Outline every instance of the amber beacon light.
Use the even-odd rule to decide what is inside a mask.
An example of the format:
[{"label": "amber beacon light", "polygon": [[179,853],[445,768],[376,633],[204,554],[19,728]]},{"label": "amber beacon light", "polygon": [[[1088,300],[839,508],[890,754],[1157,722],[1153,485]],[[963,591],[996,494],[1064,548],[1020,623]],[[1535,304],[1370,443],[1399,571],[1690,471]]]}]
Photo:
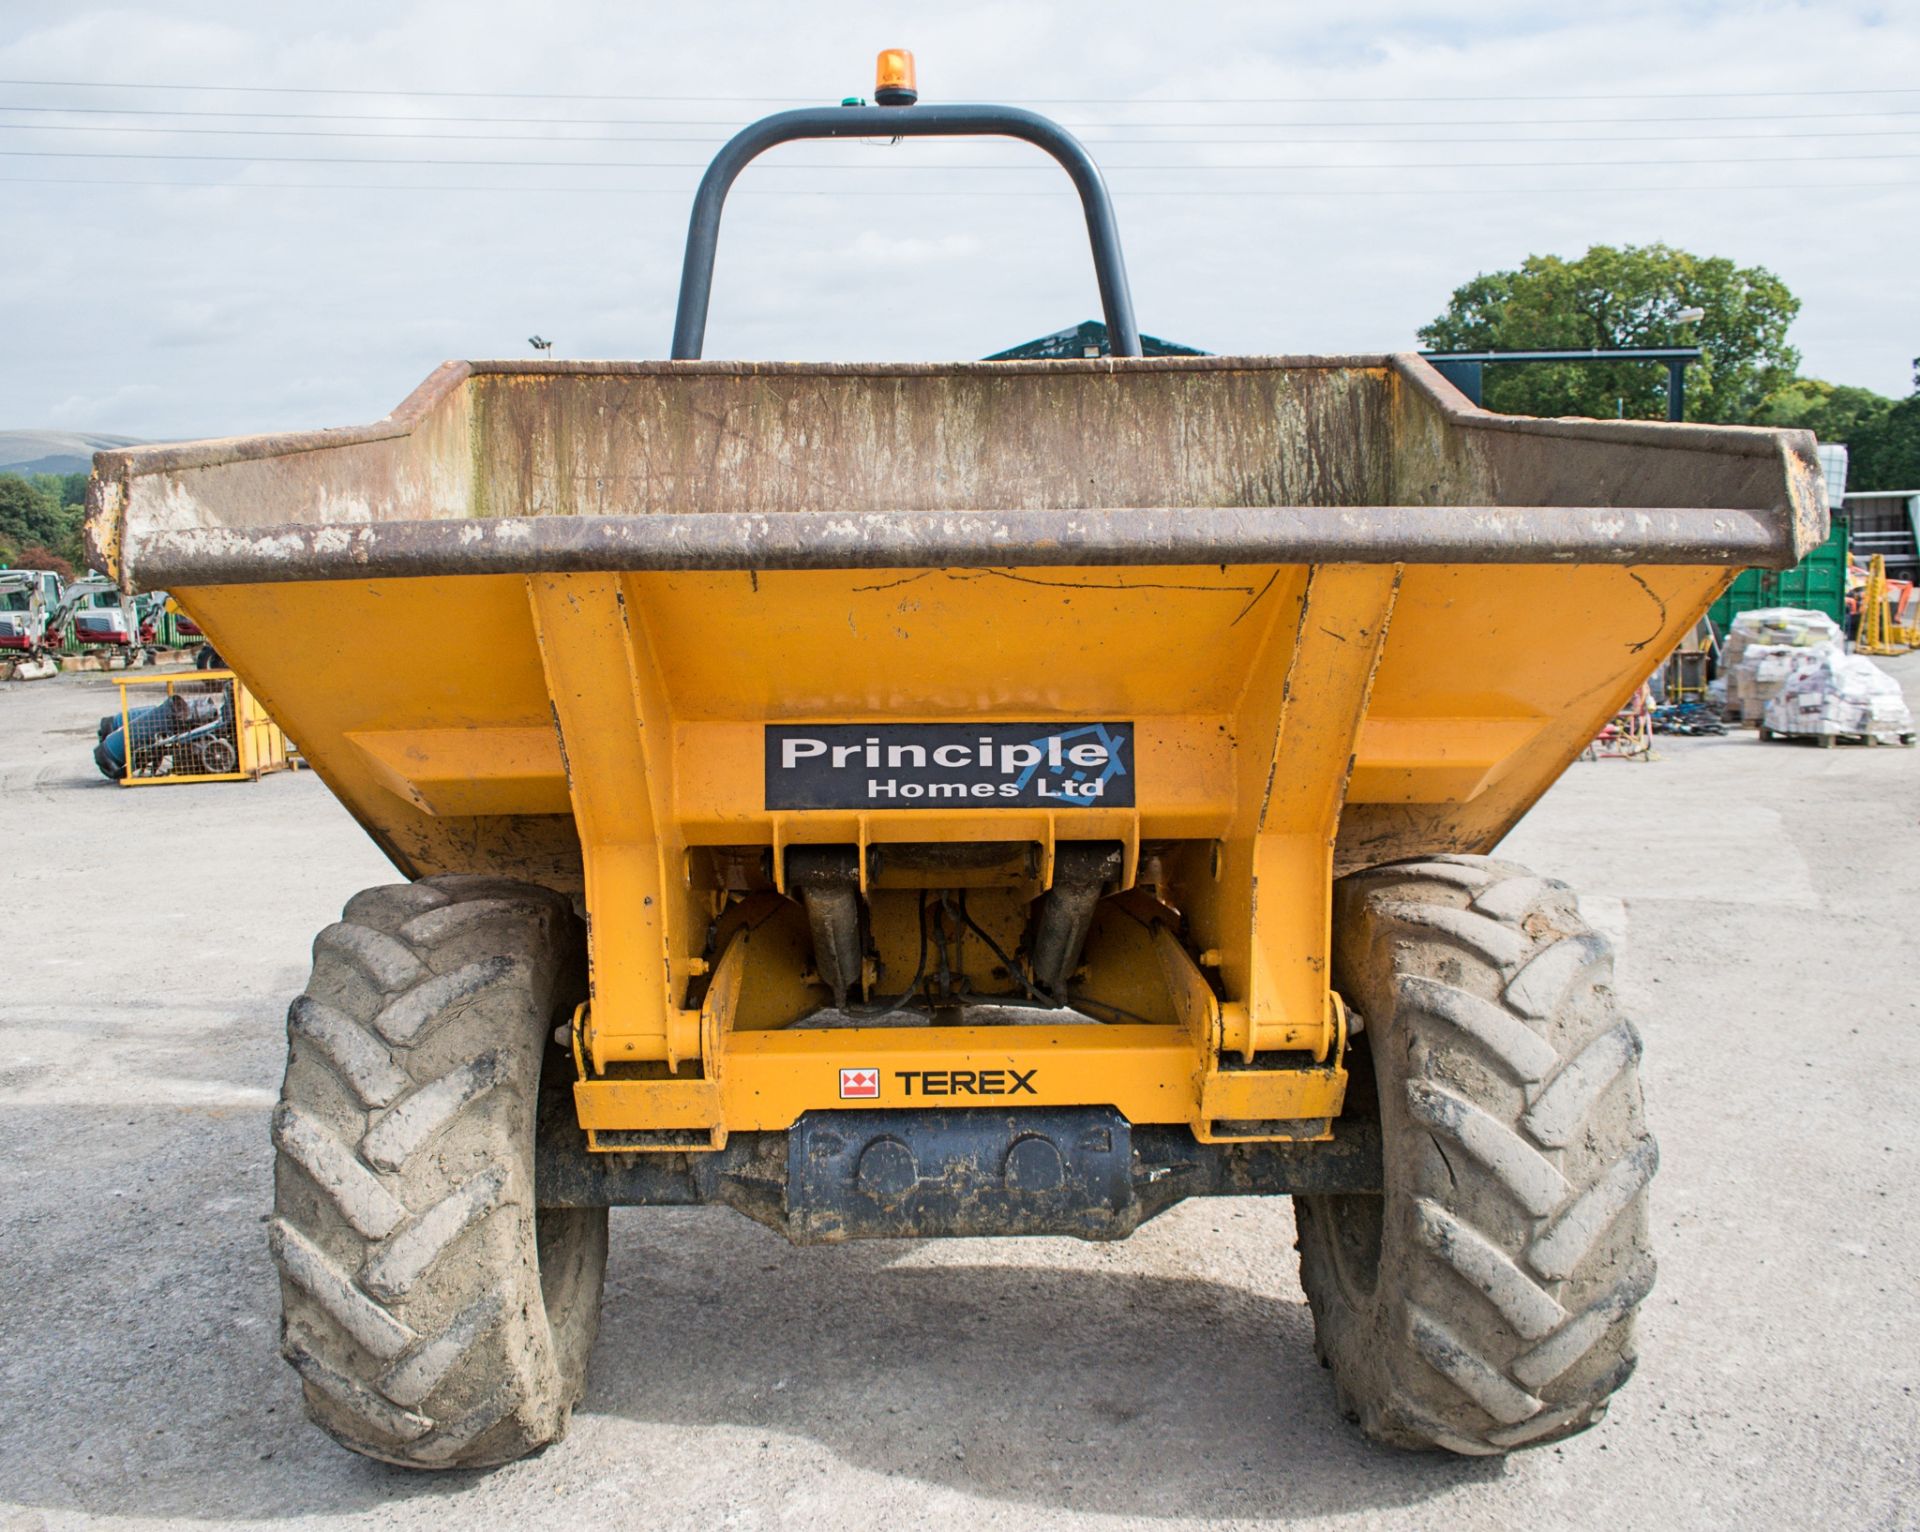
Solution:
[{"label": "amber beacon light", "polygon": [[878,54],[876,68],[875,103],[882,106],[912,106],[918,99],[913,54],[907,49],[885,49]]}]

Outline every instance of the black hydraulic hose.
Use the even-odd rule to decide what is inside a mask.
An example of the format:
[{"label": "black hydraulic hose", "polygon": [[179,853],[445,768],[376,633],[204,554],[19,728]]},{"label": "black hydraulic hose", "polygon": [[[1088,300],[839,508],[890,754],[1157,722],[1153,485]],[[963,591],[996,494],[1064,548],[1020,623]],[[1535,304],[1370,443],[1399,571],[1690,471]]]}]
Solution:
[{"label": "black hydraulic hose", "polygon": [[947,943],[947,917],[950,895],[943,891],[934,910],[933,938],[938,955],[939,966],[937,972],[939,997],[944,1001],[951,996],[953,975]]},{"label": "black hydraulic hose", "polygon": [[691,214],[671,352],[672,360],[693,360],[702,356],[720,222],[726,196],[738,174],[757,156],[780,144],[807,139],[995,136],[1021,140],[1038,146],[1063,166],[1081,198],[1112,355],[1136,358],[1143,355],[1113,211],[1103,177],[1083,145],[1056,122],[1023,109],[989,104],[937,104],[902,107],[843,107],[802,109],[769,115],[741,130],[716,154],[698,186]]},{"label": "black hydraulic hose", "polygon": [[879,1020],[903,1010],[909,1005],[925,974],[928,949],[927,898],[923,891],[919,900],[919,952],[916,970],[905,989],[890,1001],[883,998],[874,1003],[882,1009],[851,1012],[867,1020]]},{"label": "black hydraulic hose", "polygon": [[958,897],[958,909],[961,920],[979,936],[995,957],[999,959],[1009,976],[1019,983],[1036,1005],[1050,1009],[1058,1008],[1059,1003],[1046,996],[1031,983],[1027,976],[990,935],[971,915],[967,908],[965,891],[961,890]]}]

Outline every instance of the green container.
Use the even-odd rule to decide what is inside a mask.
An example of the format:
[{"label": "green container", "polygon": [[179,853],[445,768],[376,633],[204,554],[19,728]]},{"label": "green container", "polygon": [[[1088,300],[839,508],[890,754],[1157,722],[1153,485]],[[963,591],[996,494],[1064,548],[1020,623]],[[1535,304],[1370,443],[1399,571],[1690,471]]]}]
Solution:
[{"label": "green container", "polygon": [[1828,539],[1793,568],[1784,571],[1748,570],[1739,573],[1726,593],[1710,607],[1709,616],[1717,632],[1724,635],[1737,615],[1749,610],[1777,607],[1793,607],[1823,612],[1844,628],[1846,620],[1845,602],[1848,559],[1848,524],[1845,515],[1835,512]]}]

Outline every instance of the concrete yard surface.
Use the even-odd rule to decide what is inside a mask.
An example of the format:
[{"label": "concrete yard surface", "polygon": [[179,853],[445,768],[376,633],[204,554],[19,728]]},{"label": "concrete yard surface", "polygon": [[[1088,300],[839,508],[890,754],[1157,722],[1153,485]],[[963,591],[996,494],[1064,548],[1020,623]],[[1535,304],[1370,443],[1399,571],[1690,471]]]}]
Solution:
[{"label": "concrete yard surface", "polygon": [[[587,1394],[566,1441],[496,1473],[422,1476],[353,1457],[304,1421],[296,1379],[277,1354],[278,1290],[264,1240],[272,1187],[268,1118],[283,1064],[285,1006],[303,983],[312,935],[390,867],[314,776],[124,791],[99,778],[90,759],[95,719],[115,704],[105,677],[0,685],[0,1530],[104,1524],[551,1528],[1235,1526],[1602,1529],[1920,1526],[1920,1005],[1913,959],[1920,894],[1920,751],[1663,738],[1657,762],[1577,764],[1502,851],[1577,887],[1594,922],[1623,942],[1619,987],[1645,1038],[1648,1111],[1664,1153],[1652,1204],[1660,1277],[1643,1314],[1638,1373],[1594,1432],[1500,1462],[1373,1448],[1337,1414],[1297,1278],[1289,1202],[1227,1199],[1186,1203],[1111,1248],[1058,1240],[864,1244],[799,1250],[728,1210],[615,1211],[606,1304]],[[1920,693],[1920,655],[1887,666]]]}]

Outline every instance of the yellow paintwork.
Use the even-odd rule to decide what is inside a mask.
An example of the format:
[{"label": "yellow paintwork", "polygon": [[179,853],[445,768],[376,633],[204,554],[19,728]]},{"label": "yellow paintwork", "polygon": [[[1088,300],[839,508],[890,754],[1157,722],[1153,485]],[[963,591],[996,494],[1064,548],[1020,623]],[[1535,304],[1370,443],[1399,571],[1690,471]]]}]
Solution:
[{"label": "yellow paintwork", "polygon": [[[1191,1041],[1179,1027],[1052,1025],[1048,1026],[851,1028],[737,1033],[729,1043],[718,1079],[588,1078],[574,1086],[582,1124],[591,1130],[644,1127],[740,1131],[787,1128],[804,1111],[840,1108],[1111,1105],[1138,1123],[1193,1122],[1204,1139],[1275,1135],[1214,1135],[1206,1126],[1213,1119],[1324,1121],[1339,1114],[1346,1073],[1328,1068],[1250,1071],[1201,1075]],[[1034,1071],[1033,1094],[986,1099],[966,1091],[929,1098],[907,1093],[898,1078],[901,1071]],[[837,1091],[840,1068],[878,1068],[884,1085],[878,1099],[841,1100]],[[1196,1118],[1197,1089],[1204,1095],[1203,1117]]]},{"label": "yellow paintwork", "polygon": [[[1317,1135],[1344,1094],[1344,1017],[1329,987],[1330,887],[1336,868],[1419,850],[1489,850],[1688,628],[1728,578],[1714,567],[1333,565],[1135,568],[567,574],[202,587],[177,593],[217,646],[231,634],[300,633],[300,645],[236,643],[260,659],[247,678],[343,799],[407,873],[494,870],[581,893],[590,923],[593,995],[578,1024],[580,1116],[601,1148],[683,1147],[840,1105],[837,1069],[1040,1070],[1016,1104],[1110,1104],[1136,1121],[1189,1123],[1204,1137]],[[1128,902],[1108,901],[1089,940],[1083,985],[1118,1017],[1111,1025],[808,1027],[805,1016],[823,1003],[796,905],[778,896],[786,847],[819,842],[867,849],[893,842],[1007,842],[1034,848],[1031,870],[972,878],[969,907],[1007,950],[1063,839],[1119,842]],[[1135,806],[771,812],[765,808],[763,732],[767,723],[977,722],[1122,720],[1134,726]],[[866,888],[880,961],[864,992],[896,990],[912,970],[918,890],[885,876]],[[966,985],[1008,987],[986,947],[967,937],[956,951]],[[775,887],[737,879],[765,864]]]},{"label": "yellow paintwork", "polygon": [[525,582],[583,853],[595,1018],[618,1017],[618,1029],[588,1028],[588,1047],[602,1068],[609,1050],[622,1059],[664,1059],[670,1067],[700,1056],[698,1013],[681,1009],[676,999],[692,976],[711,900],[684,875],[686,838],[673,808],[676,755],[669,746],[672,725],[643,614],[629,603],[617,576],[537,576]]},{"label": "yellow paintwork", "polygon": [[[1188,1123],[1201,1141],[1325,1137],[1344,1100],[1344,1012],[1333,1002],[1339,1033],[1330,1059],[1312,1067],[1222,1070],[1219,1058],[1221,1008],[1190,959],[1163,926],[1152,929],[1151,945],[1176,1002],[1177,1020],[1163,1024],[1085,1024],[735,1028],[734,1021],[768,923],[739,929],[724,949],[698,1017],[704,1068],[697,1078],[657,1066],[615,1066],[607,1075],[589,1072],[583,1040],[590,1026],[589,1006],[575,1013],[574,1052],[582,1077],[574,1086],[578,1114],[596,1150],[722,1148],[730,1132],[787,1128],[805,1111],[847,1108],[1108,1105],[1136,1123]],[[842,1069],[875,1070],[881,1079],[878,1096],[847,1099],[838,1089]],[[634,1143],[620,1135],[638,1127],[660,1137]]]}]

